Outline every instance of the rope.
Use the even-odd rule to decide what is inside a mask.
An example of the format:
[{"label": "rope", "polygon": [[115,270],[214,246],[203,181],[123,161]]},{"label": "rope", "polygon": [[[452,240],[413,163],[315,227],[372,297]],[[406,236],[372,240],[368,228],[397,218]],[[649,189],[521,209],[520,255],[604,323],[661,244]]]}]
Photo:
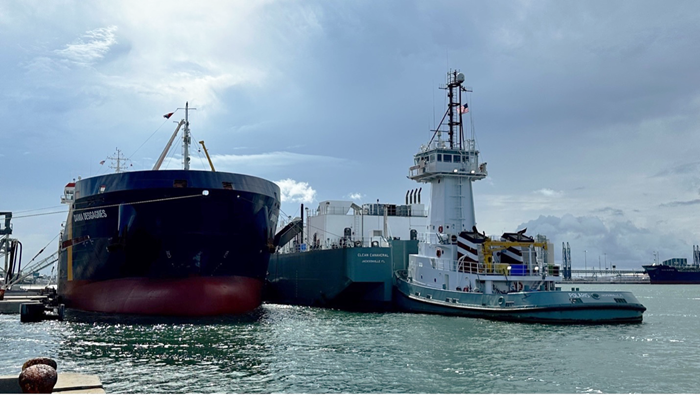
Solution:
[{"label": "rope", "polygon": [[67,213],[67,209],[62,211],[48,212],[44,213],[34,214],[19,216],[13,216],[13,219],[15,219],[31,217],[39,216],[48,215],[60,213]]},{"label": "rope", "polygon": [[202,148],[198,141],[198,139],[194,138],[194,134],[190,134],[191,138],[195,141],[195,144],[197,149],[198,157],[200,160],[201,166],[205,169],[207,169],[208,163],[205,164],[204,160],[204,156],[202,154]]},{"label": "rope", "polygon": [[195,195],[191,195],[179,197],[174,197],[164,198],[149,200],[129,202],[118,203],[116,204],[106,205],[95,207],[84,208],[78,209],[74,209],[74,211],[79,211],[94,210],[118,206],[123,205],[132,205],[148,203],[169,201],[174,200],[191,198],[198,197],[202,197],[205,195],[197,194]]},{"label": "rope", "polygon": [[56,205],[54,206],[41,208],[35,209],[31,209],[20,211],[16,211],[12,213],[23,213],[36,211],[48,209],[51,209],[59,207],[64,207],[61,205]]},{"label": "rope", "polygon": [[[78,211],[93,210],[111,207],[118,206],[124,204],[134,205],[137,204],[157,202],[173,200],[179,199],[183,199],[204,196],[200,194],[186,196],[165,198],[150,200],[130,202],[125,202],[117,204],[106,205],[97,207],[83,208],[74,210]],[[64,214],[69,212],[66,210],[61,210],[63,211],[45,212],[46,213],[31,214],[20,216],[13,216],[13,219],[17,219],[55,214],[64,213]]]},{"label": "rope", "polygon": [[145,143],[147,143],[154,135],[163,125],[169,121],[169,119],[166,119],[148,138],[135,150],[129,158],[133,157],[135,153],[145,145]]},{"label": "rope", "polygon": [[43,247],[26,265],[30,265],[49,245],[50,244],[60,235],[60,231],[56,236]]}]

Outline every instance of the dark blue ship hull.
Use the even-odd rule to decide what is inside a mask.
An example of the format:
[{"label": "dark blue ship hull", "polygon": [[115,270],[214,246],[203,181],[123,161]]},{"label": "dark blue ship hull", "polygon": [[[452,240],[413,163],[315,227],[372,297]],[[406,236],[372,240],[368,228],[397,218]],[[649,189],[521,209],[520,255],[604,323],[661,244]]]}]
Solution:
[{"label": "dark blue ship hull", "polygon": [[643,267],[645,271],[649,276],[650,282],[652,284],[700,284],[700,269],[696,268],[681,268],[665,265],[648,265]]},{"label": "dark blue ship hull", "polygon": [[59,270],[59,293],[68,307],[92,311],[132,314],[198,316],[245,313],[259,306],[279,211],[279,188],[274,183],[255,177],[230,173],[176,170],[118,173],[76,181],[75,198],[62,237]]}]

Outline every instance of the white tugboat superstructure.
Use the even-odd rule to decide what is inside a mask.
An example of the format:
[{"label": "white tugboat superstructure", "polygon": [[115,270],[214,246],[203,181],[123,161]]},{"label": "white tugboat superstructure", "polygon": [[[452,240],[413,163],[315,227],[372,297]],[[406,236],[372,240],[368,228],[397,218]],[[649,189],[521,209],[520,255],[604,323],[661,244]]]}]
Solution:
[{"label": "white tugboat superstructure", "polygon": [[[469,137],[465,138],[463,115],[469,112],[468,104],[463,102],[462,93],[471,91],[463,86],[464,75],[457,71],[450,71],[446,86],[449,102],[447,110],[432,138],[414,157],[414,164],[409,170],[409,179],[432,185],[428,228],[421,236],[418,254],[410,255],[408,270],[396,272],[397,303],[401,310],[477,317],[504,320],[557,323],[618,323],[641,322],[644,308],[630,292],[563,292],[555,285],[560,279],[559,267],[554,265],[550,244],[539,235],[537,240],[525,235],[525,229],[514,233],[505,233],[497,240],[477,231],[473,197],[472,182],[487,177],[486,163],[479,163],[479,152],[476,148],[473,128],[469,128]],[[448,130],[439,129],[447,124]]]}]

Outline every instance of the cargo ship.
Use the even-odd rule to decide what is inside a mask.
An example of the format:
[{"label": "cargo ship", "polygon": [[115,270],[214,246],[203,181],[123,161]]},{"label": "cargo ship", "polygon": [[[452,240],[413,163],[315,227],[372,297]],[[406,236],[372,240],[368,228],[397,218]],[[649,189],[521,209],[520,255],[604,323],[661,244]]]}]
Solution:
[{"label": "cargo ship", "polygon": [[428,143],[423,145],[414,157],[414,164],[409,169],[409,179],[431,185],[430,211],[427,228],[419,234],[419,253],[409,255],[408,269],[395,271],[396,299],[397,307],[403,311],[461,316],[509,321],[565,324],[570,323],[598,324],[603,323],[639,323],[646,308],[629,291],[562,291],[557,282],[561,280],[558,266],[544,260],[551,248],[546,240],[540,241],[525,234],[526,230],[503,234],[500,238],[488,236],[477,229],[472,188],[472,182],[487,178],[486,163],[480,163],[472,126],[471,131],[463,129],[463,114],[469,114],[468,103],[463,102],[463,93],[472,91],[463,86],[464,74],[452,70],[447,77],[447,83],[441,88],[447,91],[448,105],[443,117]]},{"label": "cargo ship", "polygon": [[[420,203],[420,189],[406,192],[406,201],[404,205],[376,203],[358,205],[351,201],[332,200],[322,201],[315,210],[309,210],[308,216],[287,220],[277,235],[276,243],[281,248],[271,257],[265,291],[265,301],[274,303],[379,312],[393,310],[393,271],[406,268],[409,253],[417,253],[417,230],[425,228],[427,219],[425,205]],[[302,205],[301,214],[305,213]]]},{"label": "cargo ship", "polygon": [[[62,202],[69,205],[69,213],[60,238],[58,276],[58,295],[68,308],[106,313],[173,316],[204,316],[247,313],[261,305],[262,292],[280,209],[280,189],[275,183],[254,176],[216,171],[210,161],[211,171],[190,170],[189,152],[190,136],[188,114],[190,108],[186,105],[185,114],[152,170],[121,172],[118,160],[116,173],[80,179],[66,185]],[[182,139],[184,170],[159,170],[169,149],[182,127],[184,131]]]},{"label": "cargo ship", "polygon": [[686,258],[674,258],[663,261],[660,265],[656,264],[642,266],[644,270],[649,276],[650,284],[700,284],[700,246],[693,245],[693,263],[689,265]]}]

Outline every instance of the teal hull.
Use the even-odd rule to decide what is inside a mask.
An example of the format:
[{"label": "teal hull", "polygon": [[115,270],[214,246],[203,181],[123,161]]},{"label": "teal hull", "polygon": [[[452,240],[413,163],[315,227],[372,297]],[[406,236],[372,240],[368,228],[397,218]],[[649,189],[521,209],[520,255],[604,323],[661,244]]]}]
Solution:
[{"label": "teal hull", "polygon": [[351,247],[271,255],[264,293],[264,301],[271,303],[339,308],[366,311],[387,311],[393,309],[392,302],[393,272],[407,268],[408,255],[417,253],[417,241],[391,240],[391,247]]},{"label": "teal hull", "polygon": [[505,294],[489,294],[439,290],[407,282],[404,276],[397,275],[395,296],[397,307],[401,311],[469,317],[506,321],[560,324],[592,324],[641,323],[646,308],[629,292],[590,291],[582,292],[550,291],[517,292]]}]

